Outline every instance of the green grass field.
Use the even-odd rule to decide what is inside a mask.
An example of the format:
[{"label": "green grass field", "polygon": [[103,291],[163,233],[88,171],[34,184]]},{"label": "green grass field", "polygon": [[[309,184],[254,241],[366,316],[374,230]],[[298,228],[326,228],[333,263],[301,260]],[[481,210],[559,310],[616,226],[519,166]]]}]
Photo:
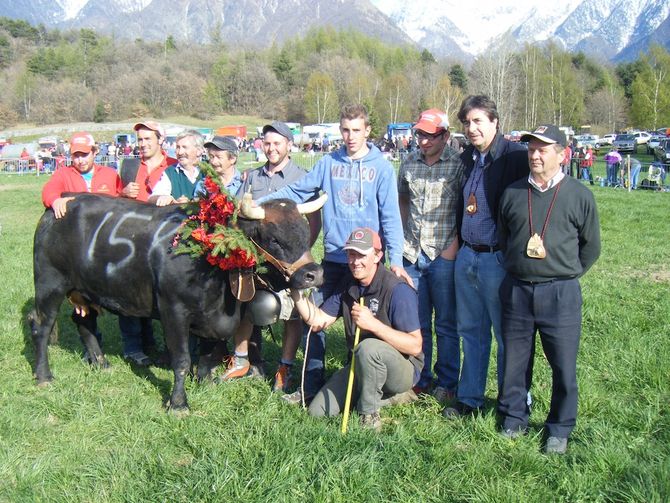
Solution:
[{"label": "green grass field", "polygon": [[[33,304],[32,235],[42,210],[39,193],[46,177],[6,175],[0,178],[0,276],[4,285],[0,299],[0,502],[202,501],[487,501],[494,502],[541,501],[670,501],[670,269],[668,247],[670,232],[670,193],[594,188],[602,223],[603,249],[601,258],[583,280],[584,322],[579,364],[580,405],[578,422],[566,457],[548,457],[541,453],[541,426],[546,416],[551,384],[547,365],[538,345],[533,392],[534,402],[530,435],[514,442],[498,437],[494,409],[495,375],[489,375],[487,413],[474,420],[444,421],[440,406],[431,398],[382,410],[384,426],[380,435],[360,429],[354,417],[346,437],[339,432],[340,419],[316,420],[279,399],[264,380],[249,378],[222,385],[188,383],[191,414],[181,419],[165,412],[163,404],[171,388],[172,372],[159,368],[135,369],[122,360],[116,318],[108,313],[100,318],[110,370],[93,370],[81,362],[82,349],[64,302],[59,318],[60,344],[50,347],[50,362],[56,379],[50,387],[37,388],[32,377],[33,349],[25,319]],[[345,356],[340,328],[329,332],[329,372],[340,366]],[[274,372],[278,349],[270,337],[265,340],[269,374]]]}]

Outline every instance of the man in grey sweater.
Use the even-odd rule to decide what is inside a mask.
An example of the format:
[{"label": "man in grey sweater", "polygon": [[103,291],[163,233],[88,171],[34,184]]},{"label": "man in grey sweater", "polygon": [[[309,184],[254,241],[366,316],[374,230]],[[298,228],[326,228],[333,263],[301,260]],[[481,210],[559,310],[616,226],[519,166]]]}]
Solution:
[{"label": "man in grey sweater", "polygon": [[505,347],[502,390],[499,399],[498,410],[502,417],[502,435],[513,439],[526,432],[530,410],[526,402],[527,391],[531,385],[535,335],[539,331],[544,352],[552,369],[552,393],[550,410],[545,424],[546,436],[545,452],[552,454],[566,453],[568,438],[575,425],[577,412],[577,394],[576,364],[581,330],[581,310],[582,300],[579,278],[594,264],[600,253],[600,236],[598,215],[593,193],[573,178],[565,176],[560,167],[567,142],[564,134],[555,125],[542,125],[520,139],[528,142],[529,176],[510,185],[502,196],[499,209],[498,239],[503,253],[506,276],[499,291],[502,304],[502,336]]}]

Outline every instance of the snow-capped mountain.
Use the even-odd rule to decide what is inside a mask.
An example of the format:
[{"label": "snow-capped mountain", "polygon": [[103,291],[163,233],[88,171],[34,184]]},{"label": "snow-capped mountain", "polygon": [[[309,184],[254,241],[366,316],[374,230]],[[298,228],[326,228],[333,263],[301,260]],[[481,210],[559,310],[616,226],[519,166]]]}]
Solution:
[{"label": "snow-capped mountain", "polygon": [[406,0],[371,0],[373,4],[386,14],[417,43],[428,48],[437,55],[445,56],[465,54],[473,58],[493,46],[507,33],[519,44],[553,40],[569,50],[581,50],[589,54],[615,60],[634,58],[638,55],[626,49],[634,45],[639,50],[647,47],[650,40],[670,48],[670,37],[661,37],[655,32],[668,30],[664,24],[670,16],[670,0],[564,0],[554,5],[543,0],[479,0],[471,2],[463,2],[459,0],[423,0],[409,7]]},{"label": "snow-capped mountain", "polygon": [[572,51],[580,50],[590,55],[614,61],[634,59],[654,41],[670,49],[670,0],[562,0],[554,4],[541,0],[476,0],[469,2],[456,0],[306,0],[0,0],[0,15],[60,29],[89,27],[118,38],[163,40],[169,33],[178,41],[209,42],[214,34],[228,44],[265,46],[303,35],[313,26],[332,26],[336,28],[353,28],[391,43],[414,43],[429,50],[437,56],[467,61],[504,41],[514,40],[518,45],[551,40]]}]

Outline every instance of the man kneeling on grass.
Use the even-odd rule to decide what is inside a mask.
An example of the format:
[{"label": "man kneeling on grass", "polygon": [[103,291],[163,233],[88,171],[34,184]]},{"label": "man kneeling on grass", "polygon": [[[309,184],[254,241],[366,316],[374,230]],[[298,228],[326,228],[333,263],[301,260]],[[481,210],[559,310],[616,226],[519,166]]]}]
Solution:
[{"label": "man kneeling on grass", "polygon": [[[353,347],[355,330],[360,329],[359,344],[354,350],[355,360],[352,402],[361,416],[361,425],[376,430],[381,429],[380,408],[386,404],[410,401],[414,398],[411,388],[418,381],[423,365],[422,341],[418,311],[418,298],[414,289],[380,264],[384,255],[379,234],[368,228],[360,228],[353,231],[343,249],[347,251],[350,274],[343,278],[335,292],[318,308],[310,301],[302,297],[299,290],[290,291],[297,309],[304,321],[315,330],[322,330],[333,324],[339,317],[343,318],[346,338],[349,348]],[[333,375],[312,400],[308,412],[314,416],[334,416],[342,411],[345,402],[350,365],[348,364]]]}]

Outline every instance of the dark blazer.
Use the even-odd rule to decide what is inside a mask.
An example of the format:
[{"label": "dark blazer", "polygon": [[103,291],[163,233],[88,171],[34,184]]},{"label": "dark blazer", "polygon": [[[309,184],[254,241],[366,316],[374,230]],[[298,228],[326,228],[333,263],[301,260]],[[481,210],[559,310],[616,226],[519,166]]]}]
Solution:
[{"label": "dark blazer", "polygon": [[[524,145],[506,140],[501,133],[497,133],[487,154],[486,159],[487,167],[484,174],[484,188],[488,205],[492,212],[493,221],[498,222],[498,209],[501,196],[506,187],[515,181],[529,175],[529,165],[527,149]],[[473,152],[476,148],[472,145],[468,145],[460,155],[465,167],[464,185],[474,168]],[[463,195],[463,186],[459,192],[459,204],[457,208],[457,225],[459,237],[461,233],[465,201]]]}]

